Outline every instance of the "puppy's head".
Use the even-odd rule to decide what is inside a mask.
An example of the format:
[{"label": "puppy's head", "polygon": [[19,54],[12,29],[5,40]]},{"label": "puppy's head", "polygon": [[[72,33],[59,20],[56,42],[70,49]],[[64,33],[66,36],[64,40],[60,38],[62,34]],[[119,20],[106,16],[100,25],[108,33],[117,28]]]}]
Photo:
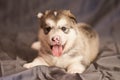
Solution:
[{"label": "puppy's head", "polygon": [[40,25],[39,38],[41,42],[42,45],[43,43],[44,47],[45,45],[47,50],[49,48],[51,53],[55,56],[61,56],[62,54],[67,52],[73,45],[73,43],[76,41],[74,41],[76,37],[76,33],[75,28],[76,20],[73,14],[68,10],[59,10],[57,11],[53,10],[49,10],[43,13],[38,13],[38,17],[40,20]]}]

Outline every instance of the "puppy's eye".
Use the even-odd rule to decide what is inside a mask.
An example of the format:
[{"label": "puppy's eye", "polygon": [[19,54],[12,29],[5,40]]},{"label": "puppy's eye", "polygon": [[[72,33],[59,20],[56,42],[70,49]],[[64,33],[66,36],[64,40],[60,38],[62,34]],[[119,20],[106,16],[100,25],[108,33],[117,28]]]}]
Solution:
[{"label": "puppy's eye", "polygon": [[69,31],[69,28],[67,28],[63,26],[62,28],[61,26],[61,30],[66,33],[70,32]]},{"label": "puppy's eye", "polygon": [[48,34],[50,32],[51,28],[52,27],[48,27],[44,29],[45,34]]},{"label": "puppy's eye", "polygon": [[66,27],[62,27],[61,29],[62,31],[66,31],[68,29]]}]

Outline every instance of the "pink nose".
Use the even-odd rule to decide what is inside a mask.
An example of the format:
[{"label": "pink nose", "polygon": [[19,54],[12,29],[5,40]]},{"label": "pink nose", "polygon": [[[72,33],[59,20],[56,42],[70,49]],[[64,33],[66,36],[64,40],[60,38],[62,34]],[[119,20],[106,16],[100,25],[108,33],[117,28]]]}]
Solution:
[{"label": "pink nose", "polygon": [[56,36],[52,37],[52,43],[55,44],[60,44],[60,36]]}]

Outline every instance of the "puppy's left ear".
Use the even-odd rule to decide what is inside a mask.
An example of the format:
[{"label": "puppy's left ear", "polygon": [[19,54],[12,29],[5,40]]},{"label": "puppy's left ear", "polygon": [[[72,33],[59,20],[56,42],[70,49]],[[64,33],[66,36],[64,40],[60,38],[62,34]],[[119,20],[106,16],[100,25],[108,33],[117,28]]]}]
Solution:
[{"label": "puppy's left ear", "polygon": [[75,20],[73,21],[77,23],[76,17],[72,14],[70,10],[64,10],[63,12],[70,18],[73,20]]},{"label": "puppy's left ear", "polygon": [[39,12],[37,15],[38,18],[41,18],[43,15],[43,13]]}]

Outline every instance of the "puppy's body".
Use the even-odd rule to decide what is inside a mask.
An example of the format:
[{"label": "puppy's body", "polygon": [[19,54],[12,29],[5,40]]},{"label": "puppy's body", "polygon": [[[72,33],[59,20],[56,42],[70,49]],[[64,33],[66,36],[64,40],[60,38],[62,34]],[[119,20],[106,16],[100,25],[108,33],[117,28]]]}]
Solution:
[{"label": "puppy's body", "polygon": [[99,43],[98,34],[87,25],[83,23],[77,23],[75,18],[74,15],[71,14],[70,11],[62,10],[59,11],[46,11],[46,12],[42,14],[41,13],[37,16],[40,18],[41,23],[38,38],[39,36],[39,41],[34,43],[32,47],[38,50],[39,52],[39,57],[38,57],[32,62],[24,65],[24,67],[30,68],[38,65],[55,66],[62,67],[60,68],[64,68],[70,73],[82,73],[85,69],[96,57],[98,53]]}]

